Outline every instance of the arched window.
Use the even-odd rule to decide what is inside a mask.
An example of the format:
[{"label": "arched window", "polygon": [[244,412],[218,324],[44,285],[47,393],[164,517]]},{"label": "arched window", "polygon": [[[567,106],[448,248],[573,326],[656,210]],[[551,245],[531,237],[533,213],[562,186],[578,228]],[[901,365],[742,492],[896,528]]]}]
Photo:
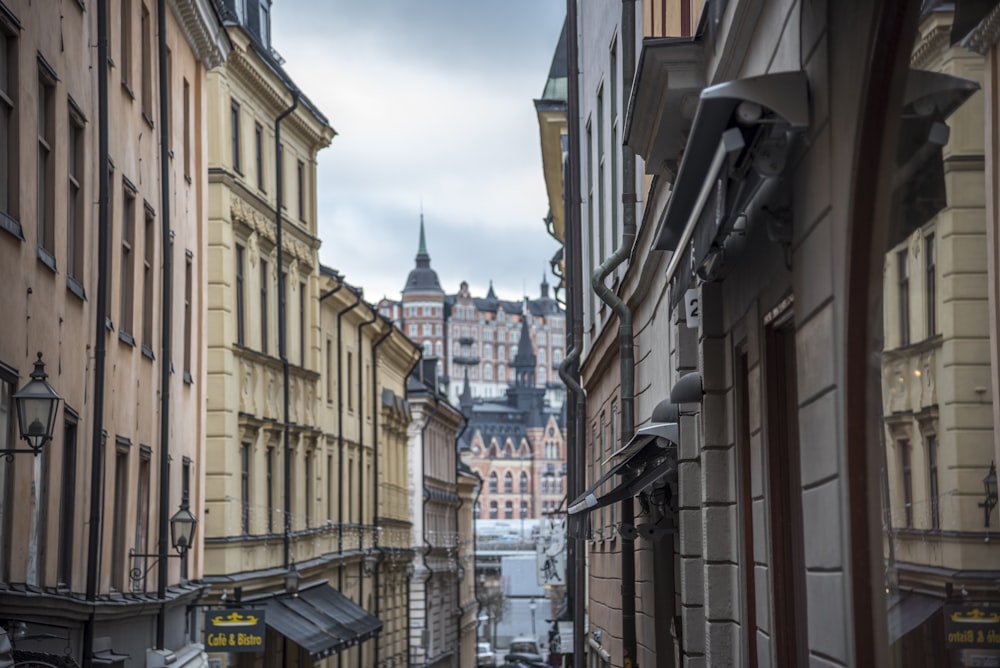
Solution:
[{"label": "arched window", "polygon": [[489,489],[490,493],[497,493],[498,489],[498,480],[496,472],[490,472],[489,477]]},{"label": "arched window", "polygon": [[443,344],[440,340],[435,343],[435,347],[436,355],[440,357],[443,355]]},{"label": "arched window", "polygon": [[539,348],[537,355],[538,363],[544,365],[546,361],[546,350],[543,348]]},{"label": "arched window", "polygon": [[544,368],[539,369],[537,376],[538,383],[542,384],[546,383],[546,372]]},{"label": "arched window", "polygon": [[513,493],[513,477],[509,471],[505,473],[504,482],[504,493]]},{"label": "arched window", "polygon": [[500,361],[504,361],[506,358],[506,350],[504,346],[497,346],[497,359]]},{"label": "arched window", "polygon": [[491,344],[485,343],[487,344],[483,344],[483,357],[488,360],[492,359],[493,350]]},{"label": "arched window", "polygon": [[505,371],[503,366],[498,364],[496,368],[496,374],[497,380],[501,381],[505,381]]},{"label": "arched window", "polygon": [[483,369],[484,375],[484,380],[488,381],[493,379],[492,366],[488,364],[485,364]]},{"label": "arched window", "polygon": [[490,501],[489,519],[498,519],[498,505],[496,501]]},{"label": "arched window", "polygon": [[523,499],[520,503],[520,518],[523,519],[528,518],[528,501]]},{"label": "arched window", "polygon": [[525,471],[521,471],[520,476],[520,493],[529,493],[529,485],[528,476]]},{"label": "arched window", "polygon": [[505,519],[513,519],[513,505],[512,501],[505,501]]}]

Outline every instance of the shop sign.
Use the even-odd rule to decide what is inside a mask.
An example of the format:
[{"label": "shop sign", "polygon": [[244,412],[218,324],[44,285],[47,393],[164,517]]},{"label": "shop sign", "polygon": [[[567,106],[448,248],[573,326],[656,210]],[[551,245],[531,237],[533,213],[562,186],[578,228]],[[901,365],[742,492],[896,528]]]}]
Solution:
[{"label": "shop sign", "polygon": [[265,648],[265,634],[264,611],[257,609],[228,609],[220,611],[207,611],[205,619],[206,639],[206,647],[209,652],[263,652]]},{"label": "shop sign", "polygon": [[945,634],[948,647],[954,649],[991,649],[1000,650],[1000,606],[983,604],[971,604],[958,606],[946,606],[944,610],[945,614]]}]

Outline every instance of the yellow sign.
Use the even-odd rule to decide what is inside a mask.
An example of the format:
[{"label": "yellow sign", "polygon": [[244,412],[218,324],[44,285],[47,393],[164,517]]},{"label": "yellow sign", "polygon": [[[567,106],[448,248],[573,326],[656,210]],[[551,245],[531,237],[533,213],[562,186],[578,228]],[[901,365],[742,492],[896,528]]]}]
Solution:
[{"label": "yellow sign", "polygon": [[205,618],[206,638],[206,646],[210,652],[263,652],[265,645],[264,610],[251,610],[231,609],[222,611],[208,611]]}]

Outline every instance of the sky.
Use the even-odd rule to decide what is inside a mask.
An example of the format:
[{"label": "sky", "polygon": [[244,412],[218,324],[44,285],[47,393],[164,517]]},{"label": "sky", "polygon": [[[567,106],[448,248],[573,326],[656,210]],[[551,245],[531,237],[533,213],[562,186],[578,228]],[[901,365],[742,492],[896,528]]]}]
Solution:
[{"label": "sky", "polygon": [[539,128],[533,101],[542,94],[565,14],[565,0],[277,0],[272,7],[272,44],[285,61],[284,67],[302,91],[327,118],[338,135],[318,157],[318,201],[321,262],[343,273],[348,283],[364,288],[365,299],[373,302],[385,296],[398,300],[418,248],[420,215],[423,210],[428,251],[444,290],[451,295],[465,279],[474,296],[484,296],[491,280],[500,299],[537,296],[543,275],[555,285],[548,261],[559,248],[542,223],[548,211],[541,162]]}]

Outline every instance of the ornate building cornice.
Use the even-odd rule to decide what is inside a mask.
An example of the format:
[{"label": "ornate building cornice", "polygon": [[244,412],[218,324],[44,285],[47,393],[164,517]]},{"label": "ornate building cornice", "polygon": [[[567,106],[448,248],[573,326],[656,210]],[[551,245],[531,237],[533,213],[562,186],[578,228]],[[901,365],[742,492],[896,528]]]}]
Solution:
[{"label": "ornate building cornice", "polygon": [[224,63],[230,52],[231,45],[227,35],[211,5],[211,0],[169,0],[169,5],[186,40],[191,46],[197,59],[203,63],[207,69],[212,69]]},{"label": "ornate building cornice", "polygon": [[978,54],[983,55],[991,48],[1000,41],[1000,5],[998,5],[962,40],[961,45],[966,48]]},{"label": "ornate building cornice", "polygon": [[931,61],[949,48],[951,27],[950,24],[938,24],[926,32],[919,35],[911,56],[911,66],[916,69],[927,69]]},{"label": "ornate building cornice", "polygon": [[[276,224],[272,216],[266,216],[256,207],[242,199],[233,193],[231,208],[231,219],[241,221],[257,234],[273,243],[276,243]],[[309,243],[304,242],[288,234],[283,240],[283,245],[285,254],[309,267],[310,273],[317,265],[315,254],[319,246],[318,241],[310,237]]]}]

